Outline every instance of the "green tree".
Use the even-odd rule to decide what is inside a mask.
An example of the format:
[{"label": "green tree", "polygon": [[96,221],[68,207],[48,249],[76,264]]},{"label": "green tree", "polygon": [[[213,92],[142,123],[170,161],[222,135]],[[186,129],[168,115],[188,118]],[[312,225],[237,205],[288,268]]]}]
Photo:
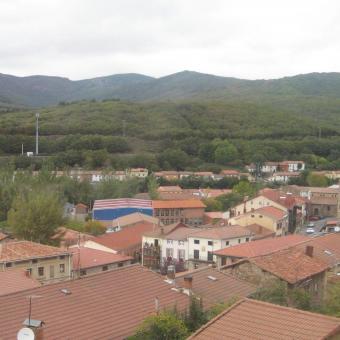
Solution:
[{"label": "green tree", "polygon": [[24,239],[44,243],[51,243],[51,237],[55,235],[56,230],[61,224],[63,220],[63,211],[59,196],[54,190],[32,190],[32,189],[27,192],[19,194],[15,199],[8,214],[8,225],[16,237],[20,239]]},{"label": "green tree", "polygon": [[237,150],[234,145],[225,140],[218,143],[214,153],[214,158],[216,163],[224,165],[228,164],[236,160],[238,156],[238,154]]},{"label": "green tree", "polygon": [[190,332],[193,332],[199,328],[208,321],[207,318],[206,314],[203,308],[203,304],[202,299],[198,299],[197,297],[191,295],[189,308],[188,313],[187,312],[184,316],[184,322],[187,328]]},{"label": "green tree", "polygon": [[316,187],[327,187],[328,185],[328,181],[326,177],[325,176],[311,173],[307,176],[307,182],[309,186]]},{"label": "green tree", "polygon": [[208,212],[219,211],[223,211],[223,206],[221,202],[216,198],[206,198],[208,199],[204,199],[204,203],[206,206],[206,211]]},{"label": "green tree", "polygon": [[251,197],[255,195],[256,193],[256,187],[247,181],[240,181],[238,184],[233,187],[233,193],[240,195],[241,197],[245,197],[246,196]]},{"label": "green tree", "polygon": [[84,232],[89,233],[95,236],[97,236],[105,233],[107,229],[104,224],[99,221],[95,220],[90,220],[86,222],[84,226]]},{"label": "green tree", "polygon": [[157,181],[154,176],[149,176],[147,179],[147,187],[149,195],[152,200],[158,199],[159,195],[157,190],[159,186]]},{"label": "green tree", "polygon": [[144,320],[144,321],[133,336],[129,337],[129,340],[181,340],[186,338],[188,334],[188,331],[183,321],[174,313],[165,311],[158,314],[160,315],[150,316]]}]

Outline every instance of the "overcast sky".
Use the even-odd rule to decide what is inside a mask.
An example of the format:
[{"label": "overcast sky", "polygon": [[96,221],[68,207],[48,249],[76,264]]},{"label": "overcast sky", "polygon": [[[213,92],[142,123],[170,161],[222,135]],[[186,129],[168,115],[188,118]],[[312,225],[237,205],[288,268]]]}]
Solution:
[{"label": "overcast sky", "polygon": [[112,0],[0,0],[0,72],[22,76],[36,74],[64,76],[75,80],[119,73],[141,73],[157,77],[185,70],[192,70],[220,75],[252,79],[263,78],[275,78],[302,73],[340,71],[340,0]]}]

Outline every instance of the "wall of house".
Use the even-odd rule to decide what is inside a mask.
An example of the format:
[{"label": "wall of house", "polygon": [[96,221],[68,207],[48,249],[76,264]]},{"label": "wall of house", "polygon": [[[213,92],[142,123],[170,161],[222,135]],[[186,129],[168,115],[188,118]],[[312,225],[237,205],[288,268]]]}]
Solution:
[{"label": "wall of house", "polygon": [[203,224],[204,208],[179,208],[167,209],[154,209],[154,216],[160,219],[161,222],[165,225],[167,225],[175,223],[180,222],[193,226],[198,226]]},{"label": "wall of house", "polygon": [[250,212],[257,209],[267,206],[272,206],[282,210],[286,210],[287,209],[283,206],[263,196],[258,196],[238,205],[232,209],[233,215],[235,217],[243,214],[247,212]]},{"label": "wall of house", "polygon": [[[43,283],[51,283],[65,280],[70,278],[72,269],[72,260],[71,255],[62,255],[64,256],[49,257],[23,261],[17,262],[10,262],[11,266],[7,267],[5,264],[1,264],[2,270],[13,268],[18,268],[31,269],[31,276]],[[43,275],[39,275],[39,267],[45,268],[43,270]],[[64,270],[61,270],[61,265],[63,265]]]},{"label": "wall of house", "polygon": [[311,203],[309,204],[308,205],[308,215],[311,216],[317,215],[321,216],[330,217],[337,217],[338,212],[338,208],[337,204],[331,204],[333,205],[327,204],[315,204]]},{"label": "wall of house", "polygon": [[172,249],[172,254],[173,252],[172,258],[176,260],[179,260],[178,253],[179,250],[184,250],[185,254],[184,261],[188,260],[189,252],[188,241],[186,240],[174,240],[166,239],[162,244],[161,250],[162,258],[163,259],[167,258],[167,249]]}]

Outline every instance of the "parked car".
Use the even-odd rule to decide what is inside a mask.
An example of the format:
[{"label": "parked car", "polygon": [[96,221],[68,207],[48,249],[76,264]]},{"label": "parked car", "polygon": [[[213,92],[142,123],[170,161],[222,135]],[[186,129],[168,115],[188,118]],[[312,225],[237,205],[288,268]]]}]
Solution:
[{"label": "parked car", "polygon": [[311,221],[317,221],[323,218],[320,216],[310,216],[309,219]]},{"label": "parked car", "polygon": [[308,234],[312,234],[315,233],[315,229],[311,227],[310,227],[306,229],[306,233]]}]

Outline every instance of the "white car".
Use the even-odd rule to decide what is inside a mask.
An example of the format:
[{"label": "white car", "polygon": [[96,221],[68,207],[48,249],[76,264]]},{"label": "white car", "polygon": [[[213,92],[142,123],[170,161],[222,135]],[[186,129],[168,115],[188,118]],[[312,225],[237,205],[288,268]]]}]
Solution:
[{"label": "white car", "polygon": [[309,226],[306,230],[307,235],[308,234],[311,234],[315,232],[314,228],[310,227]]}]

